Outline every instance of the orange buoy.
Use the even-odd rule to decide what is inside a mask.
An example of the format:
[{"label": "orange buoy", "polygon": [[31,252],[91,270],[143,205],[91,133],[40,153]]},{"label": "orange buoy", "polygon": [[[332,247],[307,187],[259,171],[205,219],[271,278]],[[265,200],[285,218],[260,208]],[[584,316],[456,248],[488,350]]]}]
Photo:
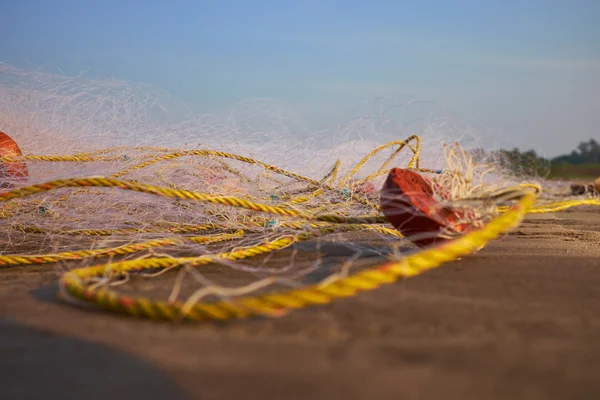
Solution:
[{"label": "orange buoy", "polygon": [[[0,187],[4,188],[11,187],[11,182],[27,180],[28,175],[28,169],[26,163],[21,161],[12,162],[0,160]],[[11,137],[0,131],[0,156],[5,157],[17,157],[23,155],[18,145]]]},{"label": "orange buoy", "polygon": [[462,232],[469,226],[465,224],[458,224],[460,216],[457,212],[448,207],[442,207],[435,201],[431,184],[422,176],[416,172],[406,169],[394,168],[390,172],[382,189],[380,201],[383,213],[390,223],[405,236],[418,246],[426,246],[446,240],[440,236],[442,229],[449,228],[457,232]]}]

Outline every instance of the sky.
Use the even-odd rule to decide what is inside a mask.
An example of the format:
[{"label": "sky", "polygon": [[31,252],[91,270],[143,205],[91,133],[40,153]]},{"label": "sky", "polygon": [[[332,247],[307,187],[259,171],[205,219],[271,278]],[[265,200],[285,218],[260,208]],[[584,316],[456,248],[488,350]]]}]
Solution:
[{"label": "sky", "polygon": [[534,149],[547,157],[569,152],[581,141],[600,136],[600,0],[416,0],[412,1],[250,0],[101,0],[7,0],[0,2],[0,60],[13,65],[56,66],[69,75],[84,71],[95,76],[146,82],[166,90],[201,113],[227,110],[245,98],[263,97],[276,98],[291,104],[310,127],[341,122],[340,115],[382,95],[437,101],[457,121],[492,134],[497,145]]}]

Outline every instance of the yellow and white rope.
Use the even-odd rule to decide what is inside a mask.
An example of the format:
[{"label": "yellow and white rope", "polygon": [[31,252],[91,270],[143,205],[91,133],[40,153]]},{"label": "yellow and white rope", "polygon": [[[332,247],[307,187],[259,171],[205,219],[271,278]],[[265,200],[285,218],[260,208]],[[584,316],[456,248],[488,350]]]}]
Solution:
[{"label": "yellow and white rope", "polygon": [[[465,197],[460,202],[488,203],[492,205],[517,201],[515,205],[495,207],[500,213],[483,227],[434,247],[423,249],[399,259],[395,259],[345,277],[330,277],[321,283],[292,290],[251,296],[234,297],[230,300],[200,301],[200,296],[194,296],[185,302],[165,302],[140,296],[126,296],[95,282],[100,278],[119,277],[132,273],[198,266],[216,262],[233,261],[266,254],[289,247],[296,243],[340,232],[372,231],[401,238],[400,232],[385,225],[387,221],[380,213],[378,205],[359,195],[352,194],[349,200],[367,206],[369,214],[360,216],[348,215],[334,205],[310,205],[309,201],[327,192],[339,193],[369,160],[384,149],[397,146],[391,155],[365,182],[387,173],[389,164],[406,147],[413,153],[408,167],[424,172],[434,172],[419,167],[421,144],[419,136],[411,136],[405,140],[388,143],[373,150],[336,183],[340,166],[339,160],[322,179],[317,180],[300,175],[249,157],[212,150],[177,150],[162,148],[133,148],[128,151],[144,151],[148,153],[128,159],[141,161],[106,177],[88,177],[53,180],[0,193],[0,218],[9,218],[36,204],[27,198],[60,189],[74,188],[76,193],[63,194],[58,201],[62,201],[91,188],[127,190],[162,197],[238,208],[254,212],[251,217],[234,223],[178,224],[155,223],[138,228],[108,229],[53,229],[17,224],[11,226],[12,230],[28,233],[87,236],[127,236],[138,233],[180,235],[155,239],[131,241],[117,247],[67,251],[57,253],[0,255],[0,267],[6,267],[108,257],[122,257],[119,261],[74,269],[64,274],[60,281],[61,291],[66,295],[110,311],[159,320],[222,320],[264,315],[277,316],[289,310],[327,303],[337,298],[353,296],[361,291],[371,290],[399,279],[412,277],[479,250],[489,241],[515,228],[526,214],[555,212],[581,205],[600,205],[600,199],[575,199],[543,204],[534,204],[541,189],[538,185],[528,184],[507,188],[478,197]],[[164,187],[119,179],[131,173],[161,162],[187,156],[215,157],[224,170],[243,178],[242,174],[222,159],[238,160],[309,185],[300,195],[284,195],[278,206],[251,197],[228,196],[184,190],[169,182],[163,172],[174,165],[164,166],[158,170],[158,176]],[[192,257],[156,257],[122,260],[123,256],[143,251],[189,243],[207,244],[239,239],[249,232],[257,232],[264,228],[263,213],[281,217],[277,222],[279,237],[268,241],[263,238],[244,247],[229,251]],[[0,161],[69,162],[101,162],[126,161],[123,156],[111,155],[127,148],[113,148],[94,152],[63,156],[30,155],[19,157],[0,157]],[[275,285],[279,281],[272,277],[251,285],[250,289]],[[203,293],[216,295],[242,292],[208,287]],[[182,236],[201,232],[202,236]]]}]

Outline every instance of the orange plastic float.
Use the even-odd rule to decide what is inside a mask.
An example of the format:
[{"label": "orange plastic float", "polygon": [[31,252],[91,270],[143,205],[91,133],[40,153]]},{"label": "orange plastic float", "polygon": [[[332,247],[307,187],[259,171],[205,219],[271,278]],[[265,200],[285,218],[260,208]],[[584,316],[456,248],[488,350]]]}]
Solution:
[{"label": "orange plastic float", "polygon": [[469,224],[459,224],[460,214],[449,207],[442,207],[436,202],[431,184],[422,176],[413,170],[395,168],[390,171],[382,189],[380,201],[383,214],[394,227],[415,244],[421,247],[447,240],[442,234],[443,229],[455,232],[463,232],[469,228]]},{"label": "orange plastic float", "polygon": [[[0,160],[0,187],[4,188],[11,187],[11,182],[27,180],[28,175],[28,169],[26,163],[21,161],[12,162]],[[17,157],[23,155],[18,145],[11,137],[0,131],[0,156],[5,157]]]}]

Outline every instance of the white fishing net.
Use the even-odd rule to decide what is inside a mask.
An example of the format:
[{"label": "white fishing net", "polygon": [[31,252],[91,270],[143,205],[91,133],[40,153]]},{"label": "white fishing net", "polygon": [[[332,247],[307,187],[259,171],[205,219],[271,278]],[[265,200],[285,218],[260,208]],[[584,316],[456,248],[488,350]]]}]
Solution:
[{"label": "white fishing net", "polygon": [[[267,98],[243,101],[222,115],[196,115],[165,92],[137,83],[63,76],[42,71],[26,71],[0,64],[0,129],[10,135],[20,147],[29,172],[27,181],[12,182],[11,191],[21,193],[2,203],[2,254],[14,264],[46,264],[60,270],[131,260],[185,257],[175,267],[143,274],[106,276],[93,285],[119,285],[119,290],[174,301],[196,302],[206,297],[229,298],[281,286],[292,287],[335,279],[391,255],[397,257],[415,247],[380,214],[380,190],[391,168],[409,168],[427,179],[436,203],[414,211],[427,214],[445,207],[454,207],[459,216],[442,229],[442,235],[454,237],[461,234],[460,225],[481,226],[496,214],[505,197],[488,197],[492,193],[523,181],[525,175],[543,175],[543,165],[523,172],[510,169],[512,161],[480,148],[480,142],[470,131],[453,126],[434,103],[380,98],[361,108],[353,119],[330,129],[310,130],[288,104]],[[199,257],[212,257],[206,265],[190,267]],[[17,191],[38,184],[46,185],[25,194]],[[426,231],[420,234],[437,238],[441,232]],[[240,257],[214,257],[239,252]]]}]

